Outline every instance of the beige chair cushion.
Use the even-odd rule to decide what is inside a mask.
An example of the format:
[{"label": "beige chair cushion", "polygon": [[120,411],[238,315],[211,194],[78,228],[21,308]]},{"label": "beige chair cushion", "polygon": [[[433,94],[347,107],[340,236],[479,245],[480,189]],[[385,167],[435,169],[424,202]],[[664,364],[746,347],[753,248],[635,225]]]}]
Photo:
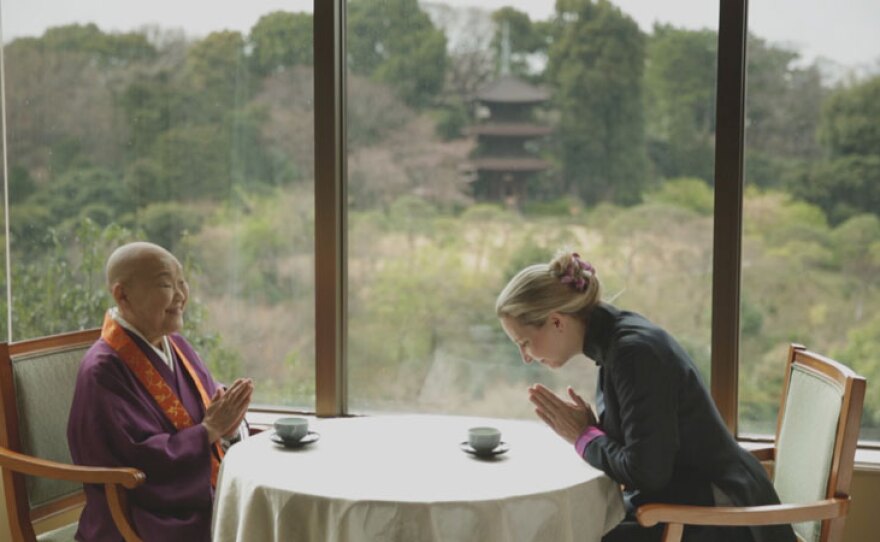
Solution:
[{"label": "beige chair cushion", "polygon": [[[25,357],[16,358],[13,362],[13,369],[19,413],[20,433],[23,453],[44,459],[67,463],[72,463],[67,441],[67,425],[78,367],[87,347],[78,347],[48,355],[35,353]],[[82,485],[74,482],[41,478],[27,477],[26,481],[31,507],[50,502],[80,490]]]},{"label": "beige chair cushion", "polygon": [[[826,498],[833,449],[842,402],[843,388],[836,382],[799,365],[793,365],[790,385],[783,419],[776,448],[776,462],[774,470],[774,484],[782,503],[796,504],[821,500]],[[793,524],[796,533],[807,542],[817,542],[821,530],[819,521]]]}]

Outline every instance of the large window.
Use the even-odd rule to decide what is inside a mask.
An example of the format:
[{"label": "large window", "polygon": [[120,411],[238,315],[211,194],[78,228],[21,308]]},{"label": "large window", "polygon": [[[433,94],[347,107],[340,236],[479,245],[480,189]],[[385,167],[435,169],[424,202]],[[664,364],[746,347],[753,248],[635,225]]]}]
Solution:
[{"label": "large window", "polygon": [[[873,354],[880,346],[877,275],[880,270],[880,167],[877,5],[852,0],[847,9],[789,6],[798,24],[757,2],[750,9],[747,74],[737,72],[737,1],[512,2],[385,0],[346,0],[155,3],[125,10],[93,0],[3,0],[4,176],[9,198],[7,250],[10,262],[1,331],[13,340],[99,325],[109,301],[100,269],[110,249],[130,239],[147,239],[167,246],[183,261],[193,286],[186,331],[221,380],[247,374],[257,380],[255,403],[271,409],[294,407],[326,414],[411,411],[532,417],[524,386],[539,381],[557,389],[569,384],[592,397],[595,369],[581,359],[556,372],[522,364],[493,315],[494,299],[505,282],[523,265],[548,259],[558,247],[577,249],[597,266],[608,301],[646,315],[669,330],[693,356],[729,424],[741,433],[772,433],[787,344],[794,340],[846,362],[869,379],[863,437],[880,440],[880,374]],[[745,156],[739,154],[738,85],[746,81]],[[741,272],[741,293],[723,281]],[[744,165],[745,190],[740,198],[738,166]]]},{"label": "large window", "polygon": [[[833,5],[811,5],[809,10],[794,9],[781,30],[778,11],[758,1],[750,8],[746,102],[746,133],[740,355],[740,431],[769,434],[774,431],[787,344],[795,341],[843,362],[867,378],[868,388],[862,422],[862,438],[880,441],[880,365],[876,362],[880,344],[880,193],[880,64],[880,36],[875,32],[880,19],[880,7],[875,3],[851,1]],[[764,32],[777,36],[769,40]]]},{"label": "large window", "polygon": [[608,299],[623,308],[639,311],[669,329],[693,356],[708,380],[710,353],[715,74],[717,9],[708,13],[706,26],[677,24],[674,19],[655,24],[613,4],[581,2],[545,6],[540,14],[526,1],[498,9],[468,7],[458,2],[420,3],[415,0],[350,0],[347,5],[348,85],[348,288],[349,402],[351,411],[430,411],[535,418],[524,390],[539,381],[559,390],[570,384],[589,398],[594,394],[596,367],[585,359],[571,362],[560,372],[524,363],[494,318],[494,298],[517,270],[528,264],[548,261],[556,249],[570,246],[596,265]]},{"label": "large window", "polygon": [[[198,15],[179,18],[179,4],[157,3],[149,10],[119,12],[102,2],[6,0],[2,3],[6,136],[5,166],[10,206],[8,245],[11,257],[11,339],[20,339],[98,326],[111,301],[103,282],[103,265],[112,248],[134,239],[154,241],[175,253],[185,266],[192,290],[185,331],[220,381],[247,374],[256,380],[255,403],[314,408],[313,186],[312,14],[244,8],[235,2],[187,2]],[[217,12],[238,15],[208,24],[201,14]]]}]

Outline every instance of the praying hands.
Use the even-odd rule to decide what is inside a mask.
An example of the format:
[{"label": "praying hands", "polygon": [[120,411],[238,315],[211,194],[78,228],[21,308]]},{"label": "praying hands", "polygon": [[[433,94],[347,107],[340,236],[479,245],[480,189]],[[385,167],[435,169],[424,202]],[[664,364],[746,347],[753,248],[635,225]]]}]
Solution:
[{"label": "praying hands", "polygon": [[560,398],[550,390],[541,384],[535,384],[529,388],[529,399],[535,406],[535,413],[558,434],[572,445],[589,426],[597,425],[598,421],[591,407],[569,386],[568,393],[573,401],[566,401]]}]

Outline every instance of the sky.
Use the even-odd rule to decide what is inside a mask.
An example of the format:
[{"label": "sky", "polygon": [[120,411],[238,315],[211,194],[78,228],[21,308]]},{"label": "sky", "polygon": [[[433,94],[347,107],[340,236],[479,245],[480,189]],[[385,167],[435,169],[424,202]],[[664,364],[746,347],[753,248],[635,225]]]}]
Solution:
[{"label": "sky", "polygon": [[[147,24],[157,24],[163,27],[183,29],[188,35],[203,36],[215,30],[230,29],[247,33],[261,15],[277,10],[312,12],[313,0],[153,0],[149,2],[124,0],[1,0],[0,15],[4,42],[23,36],[38,36],[48,27],[73,23],[95,22],[103,31],[128,31]],[[790,46],[801,52],[807,63],[820,56],[848,66],[879,66],[880,59],[880,0],[751,0],[749,24],[753,33],[774,43]],[[647,31],[658,21],[688,28],[717,28],[718,0],[611,0]],[[491,10],[510,4],[535,19],[547,19],[554,11],[554,0],[443,0],[445,4]]]}]

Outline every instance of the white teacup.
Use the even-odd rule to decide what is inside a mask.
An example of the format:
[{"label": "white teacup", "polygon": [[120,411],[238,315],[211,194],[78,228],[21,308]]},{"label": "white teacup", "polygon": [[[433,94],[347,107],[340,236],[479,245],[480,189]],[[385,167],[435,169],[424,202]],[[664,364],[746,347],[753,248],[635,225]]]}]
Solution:
[{"label": "white teacup", "polygon": [[501,431],[496,428],[490,427],[473,427],[468,430],[468,443],[476,452],[481,453],[491,452],[501,443]]},{"label": "white teacup", "polygon": [[308,427],[309,423],[307,418],[299,417],[287,417],[278,419],[274,423],[274,427],[276,434],[284,440],[295,441],[299,441],[308,434]]}]

